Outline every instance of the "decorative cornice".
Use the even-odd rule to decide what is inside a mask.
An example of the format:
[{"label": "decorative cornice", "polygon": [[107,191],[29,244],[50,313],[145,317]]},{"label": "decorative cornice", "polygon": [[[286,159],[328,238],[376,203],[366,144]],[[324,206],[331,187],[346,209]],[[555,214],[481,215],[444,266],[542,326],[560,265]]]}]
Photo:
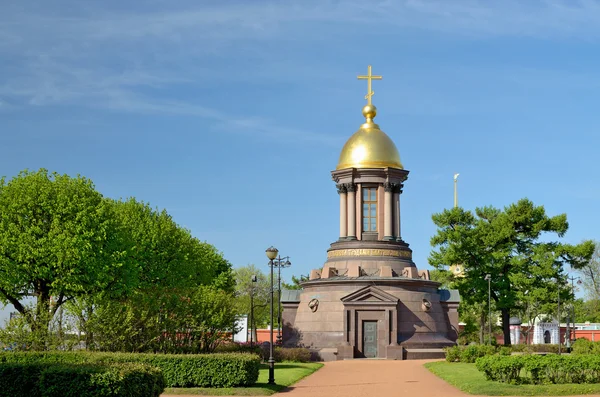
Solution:
[{"label": "decorative cornice", "polygon": [[328,252],[327,256],[328,258],[341,257],[372,256],[405,258],[407,259],[411,259],[412,255],[411,251],[407,250],[379,249],[375,249],[368,248],[364,249],[350,249],[332,250]]}]

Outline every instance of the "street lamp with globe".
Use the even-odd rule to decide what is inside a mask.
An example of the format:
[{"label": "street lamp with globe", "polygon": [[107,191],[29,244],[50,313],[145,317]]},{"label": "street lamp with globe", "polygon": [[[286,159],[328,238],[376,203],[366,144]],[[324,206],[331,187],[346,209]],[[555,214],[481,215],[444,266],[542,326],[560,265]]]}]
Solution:
[{"label": "street lamp with globe", "polygon": [[269,368],[269,373],[268,384],[275,384],[274,373],[274,364],[275,362],[273,352],[273,324],[274,315],[273,294],[274,290],[273,285],[273,268],[274,264],[273,260],[278,256],[278,250],[272,246],[266,250],[266,255],[269,259],[270,273],[270,333],[269,358],[268,360]]}]

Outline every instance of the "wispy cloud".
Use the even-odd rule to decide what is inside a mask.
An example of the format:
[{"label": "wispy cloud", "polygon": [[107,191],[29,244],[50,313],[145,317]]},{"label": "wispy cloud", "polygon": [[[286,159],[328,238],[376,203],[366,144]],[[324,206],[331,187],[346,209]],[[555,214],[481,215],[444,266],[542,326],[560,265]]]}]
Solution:
[{"label": "wispy cloud", "polygon": [[[308,140],[329,141],[334,138],[277,127],[267,116],[231,115],[231,109],[215,109],[196,100],[183,99],[172,95],[173,88],[189,86],[199,89],[204,85],[222,82],[246,82],[267,79],[271,81],[307,81],[325,71],[311,68],[311,59],[292,58],[284,49],[300,40],[306,44],[326,40],[335,32],[341,40],[357,31],[397,34],[407,30],[437,32],[475,39],[490,37],[550,37],[581,40],[597,40],[600,36],[600,2],[593,0],[533,0],[526,2],[515,0],[491,1],[469,0],[376,0],[369,2],[354,0],[341,1],[325,0],[184,2],[153,1],[144,3],[113,1],[99,3],[66,0],[50,5],[43,1],[5,4],[0,18],[0,57],[8,61],[0,65],[0,72],[4,77],[0,82],[0,109],[25,106],[83,106],[122,112],[155,113],[196,116],[212,120],[216,128],[234,127],[254,129],[256,133],[268,136],[273,131],[287,131],[290,136],[301,135]],[[231,74],[223,65],[244,63],[244,73]]]}]

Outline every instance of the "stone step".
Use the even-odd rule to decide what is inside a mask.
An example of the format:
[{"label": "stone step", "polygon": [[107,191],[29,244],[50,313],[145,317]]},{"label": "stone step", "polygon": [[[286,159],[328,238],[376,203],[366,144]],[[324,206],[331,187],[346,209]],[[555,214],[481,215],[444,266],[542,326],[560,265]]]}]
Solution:
[{"label": "stone step", "polygon": [[444,349],[438,348],[405,348],[405,360],[424,359],[434,359],[445,358],[445,353]]}]

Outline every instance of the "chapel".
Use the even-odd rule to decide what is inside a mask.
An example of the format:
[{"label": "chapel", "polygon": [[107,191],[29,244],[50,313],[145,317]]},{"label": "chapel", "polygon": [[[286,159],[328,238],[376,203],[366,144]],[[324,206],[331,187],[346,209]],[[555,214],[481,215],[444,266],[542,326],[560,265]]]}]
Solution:
[{"label": "chapel", "polygon": [[364,121],[341,149],[336,167],[331,173],[339,198],[339,236],[328,248],[324,265],[311,271],[309,279],[302,284],[303,289],[296,291],[282,291],[281,300],[283,307],[283,345],[308,347],[324,361],[363,358],[409,359],[444,357],[443,348],[455,344],[458,333],[458,291],[441,289],[439,283],[430,280],[428,270],[419,270],[412,259],[412,252],[402,233],[401,222],[401,197],[409,172],[404,168],[396,145],[375,121],[377,109],[372,103],[372,80],[381,80],[382,76],[374,76],[370,65],[367,75],[357,77],[368,81],[367,103],[362,110]]}]

